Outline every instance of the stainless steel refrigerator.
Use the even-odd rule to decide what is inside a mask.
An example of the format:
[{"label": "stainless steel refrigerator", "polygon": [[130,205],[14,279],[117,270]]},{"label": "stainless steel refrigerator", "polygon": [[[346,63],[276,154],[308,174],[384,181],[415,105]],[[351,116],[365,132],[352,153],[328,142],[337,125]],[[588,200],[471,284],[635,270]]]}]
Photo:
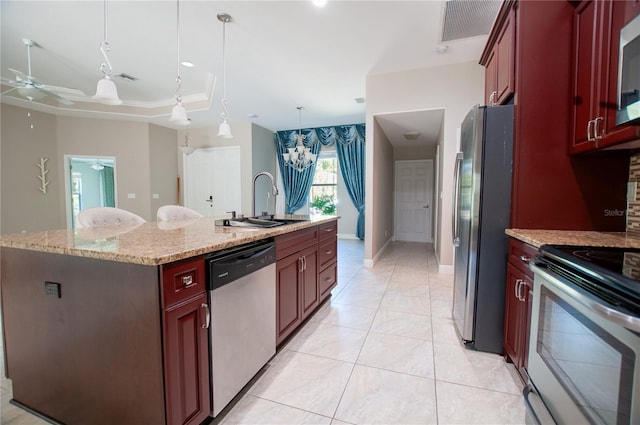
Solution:
[{"label": "stainless steel refrigerator", "polygon": [[461,149],[456,158],[454,178],[453,241],[455,247],[453,317],[459,336],[469,348],[496,353],[503,353],[504,306],[508,239],[504,232],[509,225],[510,212],[514,109],[513,105],[491,107],[477,106],[468,113],[461,126]]}]

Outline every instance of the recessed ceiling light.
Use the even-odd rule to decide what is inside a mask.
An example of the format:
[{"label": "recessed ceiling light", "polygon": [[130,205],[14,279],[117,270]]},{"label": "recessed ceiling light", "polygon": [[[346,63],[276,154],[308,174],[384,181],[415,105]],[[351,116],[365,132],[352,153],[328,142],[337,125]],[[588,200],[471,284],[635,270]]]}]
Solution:
[{"label": "recessed ceiling light", "polygon": [[436,47],[436,52],[439,54],[443,54],[447,52],[448,50],[448,45],[441,44],[437,46]]},{"label": "recessed ceiling light", "polygon": [[191,68],[195,66],[192,62],[187,61],[183,61],[182,60],[181,65],[185,67]]},{"label": "recessed ceiling light", "polygon": [[365,98],[363,97],[358,97],[360,98],[355,98],[355,102],[360,104],[365,103]]},{"label": "recessed ceiling light", "polygon": [[405,132],[407,133],[403,133],[404,138],[408,140],[414,140],[418,138],[420,134],[419,132]]},{"label": "recessed ceiling light", "polygon": [[312,0],[313,4],[318,7],[323,7],[327,4],[327,0]]}]

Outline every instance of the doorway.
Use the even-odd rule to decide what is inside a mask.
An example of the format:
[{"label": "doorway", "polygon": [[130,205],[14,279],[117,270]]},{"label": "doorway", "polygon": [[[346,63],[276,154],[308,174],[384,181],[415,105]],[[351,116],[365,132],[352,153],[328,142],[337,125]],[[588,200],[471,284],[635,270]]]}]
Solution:
[{"label": "doorway", "polygon": [[116,157],[80,156],[65,155],[65,197],[67,224],[67,228],[75,228],[78,213],[84,209],[96,207],[116,207],[117,201],[116,168]]},{"label": "doorway", "polygon": [[418,160],[396,161],[395,184],[395,240],[414,242],[432,242],[433,205],[433,160]]},{"label": "doorway", "polygon": [[222,147],[198,149],[191,154],[183,157],[184,189],[184,205],[204,215],[217,217],[224,216],[230,211],[241,212],[241,162],[239,145],[229,147]]}]

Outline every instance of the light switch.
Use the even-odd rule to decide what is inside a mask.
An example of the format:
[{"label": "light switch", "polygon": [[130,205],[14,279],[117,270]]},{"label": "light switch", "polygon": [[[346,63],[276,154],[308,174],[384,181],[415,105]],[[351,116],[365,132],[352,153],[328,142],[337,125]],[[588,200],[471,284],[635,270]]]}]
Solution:
[{"label": "light switch", "polygon": [[159,199],[159,194],[155,193],[153,195],[152,193],[152,198],[155,199]]},{"label": "light switch", "polygon": [[637,182],[635,181],[629,181],[627,185],[627,201],[630,202],[636,202],[637,200]]},{"label": "light switch", "polygon": [[127,199],[134,199],[136,198],[136,194],[134,193],[128,193],[127,197],[129,198]]}]

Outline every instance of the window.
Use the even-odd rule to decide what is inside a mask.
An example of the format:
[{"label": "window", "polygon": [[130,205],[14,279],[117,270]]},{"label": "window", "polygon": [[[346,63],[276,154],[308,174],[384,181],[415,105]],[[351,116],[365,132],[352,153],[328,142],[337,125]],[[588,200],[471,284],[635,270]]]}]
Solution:
[{"label": "window", "polygon": [[309,207],[311,215],[336,215],[337,193],[337,172],[338,168],[337,159],[335,151],[321,152],[318,158],[312,186],[311,187],[309,197]]}]

